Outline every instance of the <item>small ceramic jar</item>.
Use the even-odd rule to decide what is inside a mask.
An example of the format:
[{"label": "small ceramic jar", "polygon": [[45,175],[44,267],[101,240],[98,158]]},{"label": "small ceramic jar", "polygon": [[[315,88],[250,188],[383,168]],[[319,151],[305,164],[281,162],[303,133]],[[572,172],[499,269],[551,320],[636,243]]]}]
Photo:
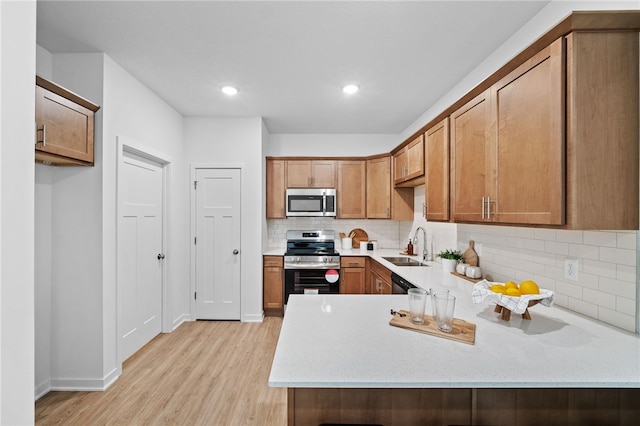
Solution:
[{"label": "small ceramic jar", "polygon": [[458,274],[465,275],[466,269],[466,268],[470,266],[469,264],[463,263],[458,263],[456,267],[456,271]]}]

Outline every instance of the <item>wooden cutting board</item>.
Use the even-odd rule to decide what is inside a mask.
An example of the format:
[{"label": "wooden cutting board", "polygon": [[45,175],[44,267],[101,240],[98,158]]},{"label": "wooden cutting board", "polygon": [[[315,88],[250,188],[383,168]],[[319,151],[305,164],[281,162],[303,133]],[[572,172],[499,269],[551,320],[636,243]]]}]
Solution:
[{"label": "wooden cutting board", "polygon": [[479,260],[478,256],[474,249],[474,244],[476,243],[472,240],[470,240],[468,249],[463,253],[463,262],[468,264],[471,266],[478,266]]},{"label": "wooden cutting board", "polygon": [[363,229],[357,228],[352,230],[349,234],[349,237],[353,238],[352,239],[352,247],[355,248],[359,248],[361,242],[367,242],[368,240],[368,235]]},{"label": "wooden cutting board", "polygon": [[424,324],[415,324],[410,321],[409,316],[409,312],[401,309],[400,313],[406,314],[403,318],[398,315],[394,315],[389,324],[398,327],[456,341],[468,344],[474,345],[475,341],[475,335],[476,325],[458,318],[454,318],[453,323],[453,328],[451,332],[447,333],[438,330],[435,319],[429,315],[424,315]]}]

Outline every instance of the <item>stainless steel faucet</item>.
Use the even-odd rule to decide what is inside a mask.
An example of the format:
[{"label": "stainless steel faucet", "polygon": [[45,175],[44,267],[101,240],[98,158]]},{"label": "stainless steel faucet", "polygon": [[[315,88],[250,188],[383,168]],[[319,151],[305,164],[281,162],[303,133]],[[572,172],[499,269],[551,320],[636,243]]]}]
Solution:
[{"label": "stainless steel faucet", "polygon": [[427,235],[427,231],[422,227],[418,227],[415,232],[414,236],[413,241],[414,246],[417,246],[418,240],[418,235],[419,231],[422,231],[423,237],[423,261],[432,260],[430,259],[429,258],[428,250]]}]

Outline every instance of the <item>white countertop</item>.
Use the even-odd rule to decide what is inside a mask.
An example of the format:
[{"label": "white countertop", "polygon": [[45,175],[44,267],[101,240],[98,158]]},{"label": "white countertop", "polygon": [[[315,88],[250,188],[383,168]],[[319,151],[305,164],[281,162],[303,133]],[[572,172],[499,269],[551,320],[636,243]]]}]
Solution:
[{"label": "white countertop", "polygon": [[[396,267],[381,259],[383,264],[419,286],[428,288],[435,284],[447,287],[458,297],[454,316],[476,324],[475,345],[470,345],[390,326],[390,309],[408,309],[407,295],[290,295],[268,384],[275,387],[423,388],[524,387],[640,387],[640,337],[606,325],[560,308],[538,305],[530,308],[531,320],[525,320],[513,313],[509,322],[501,321],[490,303],[473,304],[470,297],[473,284],[443,272],[437,263],[429,267]],[[372,258],[397,254],[379,250]],[[364,255],[357,249],[355,255]]]}]

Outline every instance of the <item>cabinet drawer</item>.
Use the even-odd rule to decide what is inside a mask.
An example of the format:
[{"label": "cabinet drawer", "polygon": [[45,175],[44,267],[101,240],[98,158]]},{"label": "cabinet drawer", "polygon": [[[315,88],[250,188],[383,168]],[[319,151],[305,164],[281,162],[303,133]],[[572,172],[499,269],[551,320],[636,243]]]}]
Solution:
[{"label": "cabinet drawer", "polygon": [[345,257],[341,257],[340,263],[341,267],[350,267],[359,268],[357,267],[364,268],[366,265],[366,257],[361,257],[343,256]]},{"label": "cabinet drawer", "polygon": [[266,267],[283,267],[283,257],[281,256],[264,256],[263,259],[263,266]]}]

